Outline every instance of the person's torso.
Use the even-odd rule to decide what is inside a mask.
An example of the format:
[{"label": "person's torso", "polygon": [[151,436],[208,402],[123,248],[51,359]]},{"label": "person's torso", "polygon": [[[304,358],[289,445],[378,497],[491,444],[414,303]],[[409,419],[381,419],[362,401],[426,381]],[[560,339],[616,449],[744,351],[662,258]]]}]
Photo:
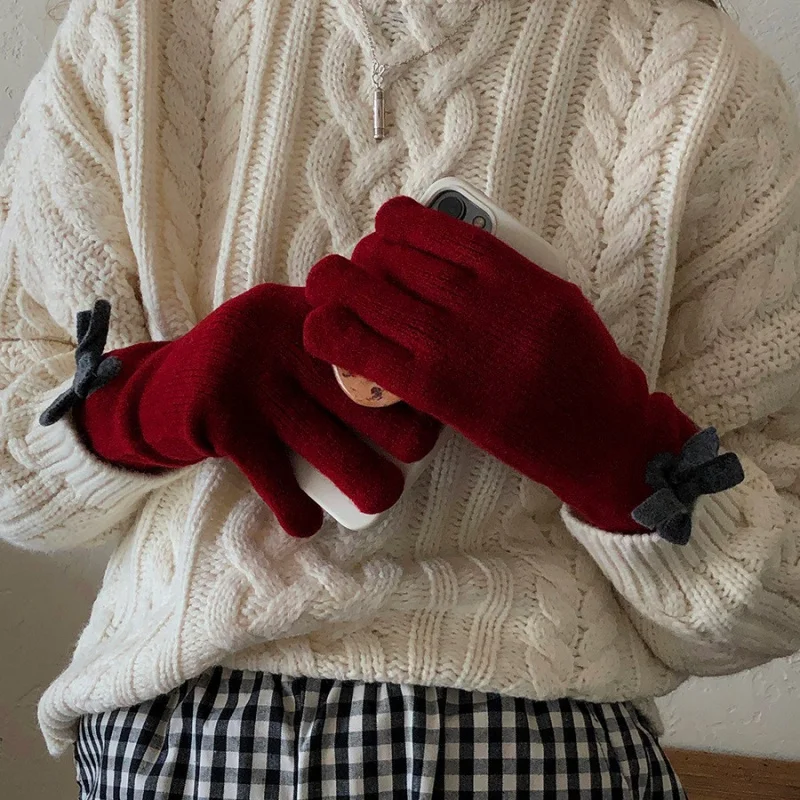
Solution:
[{"label": "person's torso", "polygon": [[[136,191],[147,199],[134,215],[147,229],[137,240],[143,332],[155,338],[178,337],[223,301],[264,280],[301,285],[313,263],[328,252],[349,253],[383,201],[399,193],[419,197],[434,180],[449,174],[467,179],[565,253],[574,280],[591,299],[621,345],[652,377],[657,367],[675,258],[675,218],[684,202],[680,158],[692,120],[685,98],[700,91],[699,77],[688,68],[698,38],[687,32],[687,12],[640,0],[490,0],[484,3],[365,0],[380,51],[390,65],[431,47],[456,30],[442,48],[388,77],[388,138],[373,141],[369,47],[356,0],[231,0],[225,3],[194,3],[192,14],[166,1],[150,9],[148,48],[154,84],[140,109],[147,130]],[[141,670],[141,695],[151,690],[153,669],[161,691],[215,663],[295,674],[444,684],[546,698],[571,694],[601,700],[665,692],[679,680],[649,652],[597,566],[563,526],[556,498],[455,435],[383,525],[357,534],[330,523],[309,542],[287,538],[233,467],[217,461],[200,465],[148,499],[113,556],[94,614],[61,688],[107,696],[120,669]]]}]

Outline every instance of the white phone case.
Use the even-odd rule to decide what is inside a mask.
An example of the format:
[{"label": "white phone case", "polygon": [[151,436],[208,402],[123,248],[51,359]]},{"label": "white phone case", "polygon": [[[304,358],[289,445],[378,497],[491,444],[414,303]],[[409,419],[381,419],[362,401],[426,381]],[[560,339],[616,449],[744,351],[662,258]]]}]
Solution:
[{"label": "white phone case", "polygon": [[[465,181],[457,178],[447,177],[435,182],[420,200],[422,204],[429,205],[444,191],[456,191],[481,208],[491,222],[492,233],[524,256],[544,269],[565,278],[567,274],[565,260],[553,247],[506,212],[498,207],[484,194]],[[299,483],[304,492],[319,504],[329,515],[346,528],[354,531],[361,530],[380,521],[385,514],[370,515],[362,513],[348,497],[306,460],[294,453],[294,468]],[[386,457],[401,468],[405,476],[405,492],[410,488],[431,462],[451,431],[444,430],[435,448],[426,458],[412,464],[402,464],[384,452]]]}]

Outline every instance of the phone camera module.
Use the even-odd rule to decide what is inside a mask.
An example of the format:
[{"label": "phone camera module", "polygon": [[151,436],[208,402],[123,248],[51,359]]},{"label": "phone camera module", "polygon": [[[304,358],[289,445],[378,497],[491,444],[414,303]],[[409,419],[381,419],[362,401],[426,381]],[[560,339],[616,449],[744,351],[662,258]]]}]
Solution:
[{"label": "phone camera module", "polygon": [[436,204],[436,209],[441,212],[456,219],[463,220],[466,214],[467,208],[465,203],[456,195],[444,195]]}]

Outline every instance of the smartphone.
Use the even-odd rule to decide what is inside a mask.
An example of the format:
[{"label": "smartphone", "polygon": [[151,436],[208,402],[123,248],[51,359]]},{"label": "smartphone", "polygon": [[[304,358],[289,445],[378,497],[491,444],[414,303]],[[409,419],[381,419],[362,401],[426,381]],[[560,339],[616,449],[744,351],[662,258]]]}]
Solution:
[{"label": "smartphone", "polygon": [[[483,193],[462,179],[450,177],[439,180],[432,184],[420,201],[424,204],[450,216],[479,227],[496,236],[534,263],[560,277],[567,278],[566,261],[552,246],[505,211],[497,206]],[[379,522],[388,512],[375,515],[364,514],[334,483],[301,457],[294,454],[293,463],[298,482],[302,489],[332,517],[345,528],[355,531],[362,530]],[[435,457],[446,439],[452,432],[444,429],[435,448],[423,460],[410,464],[403,464],[373,444],[386,458],[399,466],[405,477],[406,493]]]}]

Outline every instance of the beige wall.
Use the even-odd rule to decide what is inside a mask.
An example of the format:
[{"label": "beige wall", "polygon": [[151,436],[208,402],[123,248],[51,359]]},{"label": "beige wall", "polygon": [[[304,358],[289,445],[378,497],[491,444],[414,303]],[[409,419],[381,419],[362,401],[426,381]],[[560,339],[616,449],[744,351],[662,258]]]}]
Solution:
[{"label": "beige wall", "polygon": [[[36,700],[45,686],[65,662],[78,631],[87,618],[95,586],[102,571],[103,554],[64,556],[52,559],[16,552],[0,545],[0,793],[2,800],[46,800],[74,797],[73,768],[68,758],[54,763],[45,752],[35,725]],[[782,661],[734,678],[692,682],[663,703],[670,742],[681,745],[800,759],[800,659]],[[25,87],[42,61],[54,28],[45,14],[47,0],[0,0],[0,147],[4,141]],[[756,33],[782,63],[787,77],[800,90],[800,14],[796,0],[739,0],[735,3],[744,25]],[[736,0],[726,0],[730,8]]]}]

